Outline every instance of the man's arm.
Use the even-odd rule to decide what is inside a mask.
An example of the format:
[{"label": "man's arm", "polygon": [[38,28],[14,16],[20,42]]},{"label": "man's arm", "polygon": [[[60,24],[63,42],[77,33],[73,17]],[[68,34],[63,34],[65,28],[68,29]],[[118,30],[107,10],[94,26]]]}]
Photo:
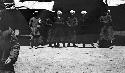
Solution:
[{"label": "man's arm", "polygon": [[32,27],[33,19],[32,17],[29,22],[29,26]]},{"label": "man's arm", "polygon": [[78,20],[75,16],[75,26],[78,26]]}]

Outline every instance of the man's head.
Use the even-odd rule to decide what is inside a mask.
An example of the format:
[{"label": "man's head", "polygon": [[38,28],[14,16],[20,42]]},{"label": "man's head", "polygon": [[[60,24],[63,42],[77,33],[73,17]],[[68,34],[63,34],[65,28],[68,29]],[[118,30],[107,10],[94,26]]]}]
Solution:
[{"label": "man's head", "polygon": [[84,15],[88,12],[86,11],[81,11],[81,14]]},{"label": "man's head", "polygon": [[62,15],[62,11],[60,10],[58,10],[57,13],[57,15]]},{"label": "man's head", "polygon": [[34,11],[33,16],[36,17],[38,16],[38,11]]},{"label": "man's head", "polygon": [[73,15],[75,14],[75,11],[74,10],[70,10],[70,14]]},{"label": "man's head", "polygon": [[106,10],[108,11],[104,12],[105,15],[110,15],[110,10]]},{"label": "man's head", "polygon": [[110,10],[107,11],[110,13]]}]

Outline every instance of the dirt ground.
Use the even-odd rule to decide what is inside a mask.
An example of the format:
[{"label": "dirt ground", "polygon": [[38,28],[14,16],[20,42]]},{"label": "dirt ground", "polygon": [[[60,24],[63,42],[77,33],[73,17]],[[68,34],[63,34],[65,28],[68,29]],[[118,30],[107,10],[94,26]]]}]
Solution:
[{"label": "dirt ground", "polygon": [[113,46],[113,49],[105,48],[70,48],[49,48],[49,47],[34,49],[29,49],[28,46],[21,46],[20,54],[18,60],[15,65],[15,69],[16,73],[124,73],[125,71],[125,53],[124,55],[125,50],[124,49],[125,47],[121,46]]}]

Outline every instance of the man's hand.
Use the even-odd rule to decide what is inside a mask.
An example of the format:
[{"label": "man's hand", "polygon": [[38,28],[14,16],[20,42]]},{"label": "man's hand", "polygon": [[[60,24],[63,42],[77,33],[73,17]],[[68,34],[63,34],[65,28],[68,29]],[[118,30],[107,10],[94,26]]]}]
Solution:
[{"label": "man's hand", "polygon": [[11,62],[11,59],[9,57],[5,62],[5,64],[7,64]]}]

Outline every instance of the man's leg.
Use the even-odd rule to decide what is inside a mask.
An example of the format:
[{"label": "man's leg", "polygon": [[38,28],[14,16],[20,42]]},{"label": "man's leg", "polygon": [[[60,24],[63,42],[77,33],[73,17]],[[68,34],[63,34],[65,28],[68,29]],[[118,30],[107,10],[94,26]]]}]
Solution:
[{"label": "man's leg", "polygon": [[30,40],[30,45],[33,49],[33,35]]},{"label": "man's leg", "polygon": [[73,29],[69,28],[68,35],[68,42],[67,47],[71,47],[71,45],[70,45],[72,41],[73,37],[72,34],[72,30]]},{"label": "man's leg", "polygon": [[75,43],[73,43],[73,47],[77,47]]},{"label": "man's leg", "polygon": [[69,42],[68,41],[67,47],[71,47]]},{"label": "man's leg", "polygon": [[60,46],[58,42],[55,42],[54,45],[54,47],[59,47]]},{"label": "man's leg", "polygon": [[67,47],[65,45],[65,42],[63,42],[63,47]]},{"label": "man's leg", "polygon": [[83,44],[83,48],[85,48],[85,43],[81,43]]},{"label": "man's leg", "polygon": [[60,45],[58,41],[56,47],[60,47]]},{"label": "man's leg", "polygon": [[49,42],[49,47],[53,47],[51,42],[50,44]]},{"label": "man's leg", "polygon": [[38,45],[38,38],[35,37],[34,40],[34,46],[37,47]]},{"label": "man's leg", "polygon": [[73,47],[77,47],[75,43],[76,43],[76,32],[74,28],[73,33],[73,39],[74,39],[73,43]]}]

